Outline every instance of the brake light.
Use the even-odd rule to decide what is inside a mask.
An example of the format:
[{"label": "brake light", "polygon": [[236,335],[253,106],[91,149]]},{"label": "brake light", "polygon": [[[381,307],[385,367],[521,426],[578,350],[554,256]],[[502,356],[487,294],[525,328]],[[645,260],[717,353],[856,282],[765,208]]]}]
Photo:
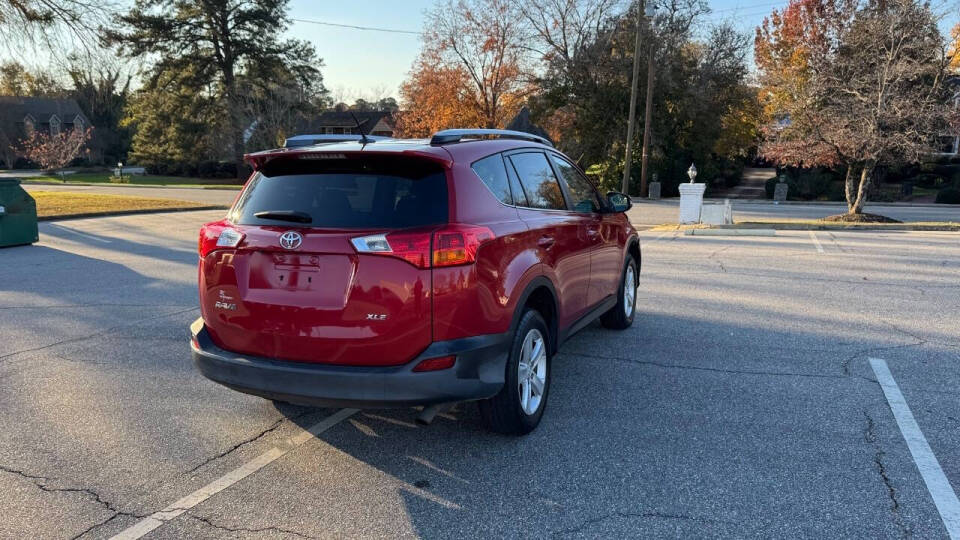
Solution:
[{"label": "brake light", "polygon": [[354,238],[351,241],[358,253],[389,256],[402,259],[419,268],[457,266],[475,262],[478,249],[485,242],[493,238],[494,234],[489,228],[464,224],[450,224],[437,231],[407,231],[386,233]]},{"label": "brake light", "polygon": [[482,244],[494,237],[493,232],[486,227],[458,224],[454,224],[434,233],[433,262],[434,267],[453,266],[474,263],[477,251]]},{"label": "brake light", "polygon": [[233,248],[237,247],[244,237],[243,233],[230,226],[226,219],[218,222],[209,223],[203,226],[200,231],[198,245],[198,252],[200,257],[204,257],[215,250],[223,248]]}]

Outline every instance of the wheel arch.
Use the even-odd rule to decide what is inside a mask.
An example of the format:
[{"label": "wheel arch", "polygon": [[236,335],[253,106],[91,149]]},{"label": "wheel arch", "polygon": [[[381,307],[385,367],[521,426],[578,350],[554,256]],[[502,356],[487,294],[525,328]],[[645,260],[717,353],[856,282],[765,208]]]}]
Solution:
[{"label": "wheel arch", "polygon": [[559,322],[556,290],[552,282],[544,276],[537,276],[525,287],[516,305],[517,307],[513,315],[510,328],[511,335],[516,332],[520,320],[524,311],[529,307],[537,310],[546,321],[550,335],[548,342],[550,354],[554,354],[558,348],[559,330]]},{"label": "wheel arch", "polygon": [[638,275],[641,272],[641,260],[642,258],[638,236],[634,235],[628,239],[626,252],[627,256],[633,257],[636,263]]}]

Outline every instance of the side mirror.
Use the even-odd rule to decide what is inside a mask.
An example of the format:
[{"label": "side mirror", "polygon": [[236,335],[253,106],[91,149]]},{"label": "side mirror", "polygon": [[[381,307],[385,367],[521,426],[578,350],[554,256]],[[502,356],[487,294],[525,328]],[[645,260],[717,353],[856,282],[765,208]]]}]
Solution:
[{"label": "side mirror", "polygon": [[612,191],[607,193],[607,198],[610,207],[614,213],[620,213],[628,211],[632,206],[632,202],[629,196],[622,193]]}]

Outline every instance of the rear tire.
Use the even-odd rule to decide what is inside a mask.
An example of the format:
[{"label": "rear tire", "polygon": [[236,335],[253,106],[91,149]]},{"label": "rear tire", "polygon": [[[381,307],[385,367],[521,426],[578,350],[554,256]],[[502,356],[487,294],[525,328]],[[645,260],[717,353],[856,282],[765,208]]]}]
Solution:
[{"label": "rear tire", "polygon": [[506,365],[505,384],[498,394],[491,398],[479,402],[479,409],[484,426],[494,432],[512,435],[525,435],[537,427],[545,410],[550,384],[550,337],[547,325],[538,311],[527,309],[521,318],[512,340]]},{"label": "rear tire", "polygon": [[617,304],[600,318],[602,325],[610,329],[622,330],[630,327],[633,322],[636,310],[636,300],[639,275],[634,257],[628,257],[621,276],[617,296]]}]

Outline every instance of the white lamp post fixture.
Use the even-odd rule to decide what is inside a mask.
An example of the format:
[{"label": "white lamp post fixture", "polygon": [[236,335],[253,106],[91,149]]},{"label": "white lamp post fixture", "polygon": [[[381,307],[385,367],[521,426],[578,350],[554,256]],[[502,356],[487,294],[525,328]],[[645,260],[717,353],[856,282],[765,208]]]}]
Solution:
[{"label": "white lamp post fixture", "polygon": [[682,184],[678,186],[681,198],[679,212],[679,219],[680,223],[696,223],[700,222],[703,202],[703,195],[707,184],[694,182],[697,175],[697,169],[693,163],[687,171],[690,180],[689,184]]}]

